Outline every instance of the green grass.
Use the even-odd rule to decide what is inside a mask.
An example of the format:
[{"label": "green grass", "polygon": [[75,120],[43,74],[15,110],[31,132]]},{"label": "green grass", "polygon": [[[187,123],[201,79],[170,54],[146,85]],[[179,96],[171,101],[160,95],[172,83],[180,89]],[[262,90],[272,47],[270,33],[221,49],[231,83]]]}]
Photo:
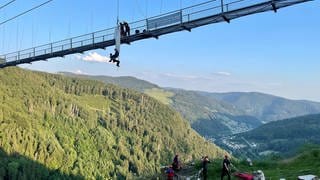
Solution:
[{"label": "green grass", "polygon": [[156,99],[166,105],[172,104],[172,100],[170,98],[175,94],[173,93],[168,91],[162,90],[164,89],[153,88],[151,89],[146,89],[144,92],[148,95]]},{"label": "green grass", "polygon": [[[251,168],[246,161],[235,161],[231,160],[235,168],[232,168],[232,172],[246,172],[251,173],[254,171],[261,170],[264,172],[266,179],[278,179],[282,178],[289,179],[297,179],[298,176],[302,175],[311,174],[315,175],[320,176],[320,148],[316,149],[311,149],[307,150],[300,154],[292,158],[288,159],[281,159],[273,158],[275,159],[270,158],[266,160],[254,161]],[[209,167],[209,178],[218,179],[220,178],[222,164],[222,160],[214,160]]]}]

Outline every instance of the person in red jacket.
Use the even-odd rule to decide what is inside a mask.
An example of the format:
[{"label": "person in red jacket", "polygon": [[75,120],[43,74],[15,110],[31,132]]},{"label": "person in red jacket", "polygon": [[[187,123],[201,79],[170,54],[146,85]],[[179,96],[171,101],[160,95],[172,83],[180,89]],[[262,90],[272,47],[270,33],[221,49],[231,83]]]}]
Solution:
[{"label": "person in red jacket", "polygon": [[166,171],[167,176],[167,180],[173,180],[174,175],[174,171],[171,165],[170,165],[168,169]]}]

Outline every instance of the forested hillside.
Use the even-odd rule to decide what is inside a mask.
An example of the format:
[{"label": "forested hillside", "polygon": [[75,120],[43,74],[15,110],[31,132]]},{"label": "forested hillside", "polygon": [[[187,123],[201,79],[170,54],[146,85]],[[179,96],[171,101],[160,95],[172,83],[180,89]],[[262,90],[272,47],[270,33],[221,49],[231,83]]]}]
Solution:
[{"label": "forested hillside", "polygon": [[175,94],[171,97],[173,102],[172,104],[173,108],[180,112],[184,117],[190,121],[192,127],[200,134],[207,137],[214,137],[214,138],[232,134],[246,131],[261,125],[261,123],[258,119],[251,116],[247,116],[240,110],[236,108],[232,105],[216,99],[211,97],[207,97],[202,95],[196,91],[190,91],[174,89],[170,90]]},{"label": "forested hillside", "polygon": [[161,88],[156,85],[149,82],[132,77],[122,77],[100,76],[81,75],[65,72],[59,73],[69,77],[75,77],[98,80],[110,84],[115,84],[127,88],[136,90],[145,93],[150,96],[153,97],[163,103],[169,105],[182,114],[185,119],[189,121],[193,129],[203,136],[208,137],[213,137],[215,138],[223,136],[246,131],[256,127],[262,123],[257,119],[255,117],[243,115],[243,111],[236,108],[232,105],[216,99],[212,97],[208,97],[202,94],[201,92],[170,88]]},{"label": "forested hillside", "polygon": [[156,85],[146,81],[137,79],[133,77],[121,77],[99,76],[80,75],[69,73],[63,73],[65,76],[78,77],[89,79],[95,79],[107,83],[113,83],[126,88],[134,89],[138,91],[143,92],[157,99],[163,103],[169,105],[182,114],[184,118],[188,120],[193,128],[201,135],[210,138],[219,138],[224,136],[247,131],[255,128],[266,122],[284,119],[304,115],[320,113],[320,103],[316,102],[299,100],[291,100],[271,95],[254,92],[241,92],[219,93],[215,93],[196,91],[190,91],[181,89],[169,88],[161,88]]},{"label": "forested hillside", "polygon": [[302,146],[306,144],[320,144],[320,114],[304,116],[272,122],[261,126],[248,132],[242,133],[226,138],[221,141],[217,141],[221,146],[232,151],[236,154],[241,155],[247,154],[248,156],[261,155],[267,155],[271,153],[275,153],[281,155],[291,155],[295,153]]},{"label": "forested hillside", "polygon": [[[109,85],[96,81],[64,77],[60,75],[55,75],[37,72],[32,72],[16,68],[8,68],[0,70],[0,147],[3,151],[1,155],[0,179],[10,176],[14,179],[30,179],[37,176],[47,179],[59,176],[82,177],[88,179],[104,179],[112,177],[122,178],[136,176],[144,176],[160,171],[159,166],[170,163],[175,153],[179,153],[182,160],[186,161],[206,155],[213,157],[222,155],[223,151],[199,136],[181,116],[172,109],[148,96],[128,89],[122,89],[113,85]],[[41,171],[35,170],[39,166],[32,166],[24,161],[26,158],[42,165],[49,170]],[[7,157],[14,157],[10,161]]]}]

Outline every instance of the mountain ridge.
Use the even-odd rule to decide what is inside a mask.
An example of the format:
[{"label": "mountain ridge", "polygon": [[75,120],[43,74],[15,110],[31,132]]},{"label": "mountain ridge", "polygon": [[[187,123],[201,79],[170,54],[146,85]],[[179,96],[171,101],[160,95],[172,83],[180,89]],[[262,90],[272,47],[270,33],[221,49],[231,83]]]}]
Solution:
[{"label": "mountain ridge", "polygon": [[72,77],[85,78],[87,79],[98,80],[108,84],[115,84],[120,86],[121,87],[133,89],[141,92],[145,89],[159,88],[159,86],[144,80],[142,80],[132,76],[109,76],[95,75],[91,75],[77,74],[69,72],[58,72],[58,74],[60,74]]}]

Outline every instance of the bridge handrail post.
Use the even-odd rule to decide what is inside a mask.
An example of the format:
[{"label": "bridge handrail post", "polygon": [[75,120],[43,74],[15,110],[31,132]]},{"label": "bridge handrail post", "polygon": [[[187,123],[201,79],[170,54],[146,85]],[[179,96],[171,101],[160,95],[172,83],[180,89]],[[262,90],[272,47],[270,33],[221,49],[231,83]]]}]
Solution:
[{"label": "bridge handrail post", "polygon": [[223,14],[224,10],[224,5],[223,0],[221,0],[221,11]]},{"label": "bridge handrail post", "polygon": [[70,38],[70,49],[72,49],[72,38]]},{"label": "bridge handrail post", "polygon": [[94,40],[95,37],[93,32],[92,35],[92,43],[94,46],[95,41]]},{"label": "bridge handrail post", "polygon": [[276,13],[277,11],[276,5],[274,0],[271,1],[271,5],[272,7],[274,12]]},{"label": "bridge handrail post", "polygon": [[35,55],[35,48],[33,48],[33,58]]},{"label": "bridge handrail post", "polygon": [[180,11],[180,24],[183,24],[183,19],[182,12],[182,8]]},{"label": "bridge handrail post", "polygon": [[52,52],[53,54],[53,43],[50,43],[51,54]]},{"label": "bridge handrail post", "polygon": [[146,27],[147,32],[149,29],[148,22],[148,18],[145,19]]}]

